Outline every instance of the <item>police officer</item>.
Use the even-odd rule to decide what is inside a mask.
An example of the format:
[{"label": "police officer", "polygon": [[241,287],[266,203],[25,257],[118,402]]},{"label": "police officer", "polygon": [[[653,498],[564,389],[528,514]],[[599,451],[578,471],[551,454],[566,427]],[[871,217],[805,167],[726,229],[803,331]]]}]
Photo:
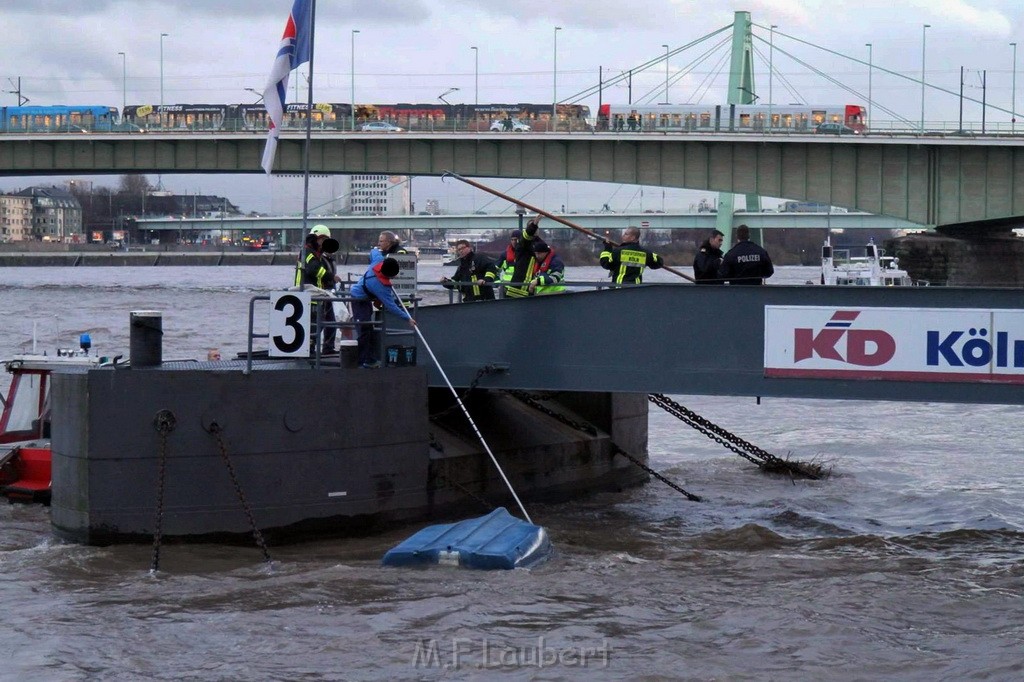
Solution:
[{"label": "police officer", "polygon": [[617,247],[613,247],[610,242],[604,242],[604,249],[599,256],[600,264],[604,269],[609,270],[612,280],[617,284],[638,284],[642,282],[642,276],[645,268],[660,269],[664,264],[663,259],[655,253],[640,246],[640,230],[634,226],[629,226],[622,232],[622,243]]},{"label": "police officer", "polygon": [[726,280],[733,285],[762,285],[766,279],[774,275],[774,268],[768,253],[759,245],[750,241],[749,227],[744,224],[740,224],[736,231],[738,242],[723,258],[718,274],[719,279]]}]

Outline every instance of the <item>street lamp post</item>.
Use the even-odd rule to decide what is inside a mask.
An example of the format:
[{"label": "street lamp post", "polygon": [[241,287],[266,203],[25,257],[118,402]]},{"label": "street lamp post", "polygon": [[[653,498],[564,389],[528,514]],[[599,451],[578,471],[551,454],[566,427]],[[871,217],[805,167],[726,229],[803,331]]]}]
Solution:
[{"label": "street lamp post", "polygon": [[1015,42],[1010,43],[1013,49],[1012,80],[1011,109],[1011,132],[1014,132],[1016,117],[1016,76],[1017,54],[1017,43]]},{"label": "street lamp post", "polygon": [[126,53],[122,51],[117,53],[122,57],[122,116],[125,106],[126,108]]},{"label": "street lamp post", "polygon": [[478,75],[479,77],[478,61],[479,51],[477,46],[472,46],[470,49],[474,51],[474,82],[475,90],[474,101],[475,105],[479,105],[479,84]]},{"label": "street lamp post", "polygon": [[665,104],[668,105],[669,103],[669,45],[663,43],[662,47],[666,49],[665,70]]},{"label": "street lamp post", "polygon": [[870,123],[871,113],[873,109],[872,94],[872,82],[873,68],[872,55],[873,47],[872,43],[867,43],[864,45],[868,48],[869,54],[869,58],[868,65],[869,63],[868,94],[868,106],[865,124],[870,129]]},{"label": "street lamp post", "polygon": [[554,30],[553,64],[553,99],[551,123],[552,123],[551,129],[556,131],[557,125],[557,38],[558,32],[562,28],[555,25]]},{"label": "street lamp post", "polygon": [[773,119],[773,76],[774,30],[779,26],[772,24],[774,25],[770,25],[770,34],[769,65],[769,81],[768,124],[769,131],[772,127]]},{"label": "street lamp post", "polygon": [[161,33],[160,36],[160,111],[159,118],[162,129],[164,126],[164,113],[163,109],[164,103],[164,84],[163,39],[170,36],[168,33]]},{"label": "street lamp post", "polygon": [[351,72],[350,77],[351,93],[351,130],[355,131],[355,112],[356,108],[354,79],[355,71],[355,37],[360,31],[357,29],[352,29],[351,34]]},{"label": "street lamp post", "polygon": [[920,129],[923,134],[924,131],[925,107],[925,77],[926,39],[926,30],[931,26],[928,24],[923,24],[922,31],[922,65],[921,88],[921,114]]}]

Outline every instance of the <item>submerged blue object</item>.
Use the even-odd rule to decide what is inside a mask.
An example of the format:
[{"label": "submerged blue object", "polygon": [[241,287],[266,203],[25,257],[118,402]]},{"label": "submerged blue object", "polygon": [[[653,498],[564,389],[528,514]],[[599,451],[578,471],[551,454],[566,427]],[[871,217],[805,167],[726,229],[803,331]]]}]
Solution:
[{"label": "submerged blue object", "polygon": [[505,508],[499,507],[488,515],[451,524],[434,525],[423,529],[387,552],[381,561],[384,566],[411,566],[435,564],[452,565],[485,570],[523,568],[531,566],[549,556],[551,547],[546,531],[541,527],[513,517]]}]

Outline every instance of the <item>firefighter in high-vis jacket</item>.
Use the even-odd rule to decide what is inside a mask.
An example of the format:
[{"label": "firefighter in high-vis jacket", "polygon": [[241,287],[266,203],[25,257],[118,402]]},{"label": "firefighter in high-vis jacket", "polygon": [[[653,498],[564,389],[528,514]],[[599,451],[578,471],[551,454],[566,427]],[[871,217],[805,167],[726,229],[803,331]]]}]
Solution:
[{"label": "firefighter in high-vis jacket", "polygon": [[[294,285],[299,286],[314,286],[324,290],[332,289],[335,283],[342,280],[336,272],[336,267],[332,255],[339,247],[338,242],[331,238],[329,228],[319,223],[313,227],[307,236],[296,266]],[[335,352],[336,327],[329,327],[324,330],[324,336],[322,353],[326,354]],[[323,305],[322,320],[326,323],[333,323],[335,319],[333,304],[326,303]],[[317,314],[317,306],[322,304],[314,301],[311,311],[312,318],[315,322]]]},{"label": "firefighter in high-vis jacket", "polygon": [[609,270],[612,280],[617,284],[642,284],[642,275],[646,268],[658,269],[664,266],[663,258],[653,252],[640,246],[640,229],[634,226],[629,226],[622,232],[622,242],[618,247],[614,247],[610,242],[605,242],[603,250],[600,255],[600,264],[604,269]]},{"label": "firefighter in high-vis jacket", "polygon": [[534,217],[525,227],[515,249],[514,267],[511,284],[506,287],[506,298],[518,298],[564,291],[564,263],[537,234],[539,227],[539,217]]}]

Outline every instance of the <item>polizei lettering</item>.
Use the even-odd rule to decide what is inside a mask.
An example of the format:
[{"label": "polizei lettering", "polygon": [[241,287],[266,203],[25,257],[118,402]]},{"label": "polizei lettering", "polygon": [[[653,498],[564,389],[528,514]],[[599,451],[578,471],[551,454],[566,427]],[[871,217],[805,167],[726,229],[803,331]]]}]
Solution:
[{"label": "polizei lettering", "polygon": [[743,263],[758,262],[762,261],[759,254],[751,254],[749,255],[738,255],[736,258],[737,262]]},{"label": "polizei lettering", "polygon": [[794,329],[794,361],[798,362],[816,357],[837,361],[859,366],[876,367],[884,364],[892,359],[896,351],[896,340],[884,330],[872,329],[851,329],[852,324],[860,314],[860,311],[836,311],[823,329],[798,328]]},{"label": "polizei lettering", "polygon": [[981,367],[993,364],[997,367],[1009,367],[1020,368],[1024,367],[1024,340],[1018,339],[1011,341],[1007,332],[996,332],[994,343],[988,339],[989,331],[984,328],[971,328],[966,331],[950,331],[943,336],[941,331],[927,330],[927,347],[926,361],[928,366],[939,366],[944,364],[953,367]]}]

